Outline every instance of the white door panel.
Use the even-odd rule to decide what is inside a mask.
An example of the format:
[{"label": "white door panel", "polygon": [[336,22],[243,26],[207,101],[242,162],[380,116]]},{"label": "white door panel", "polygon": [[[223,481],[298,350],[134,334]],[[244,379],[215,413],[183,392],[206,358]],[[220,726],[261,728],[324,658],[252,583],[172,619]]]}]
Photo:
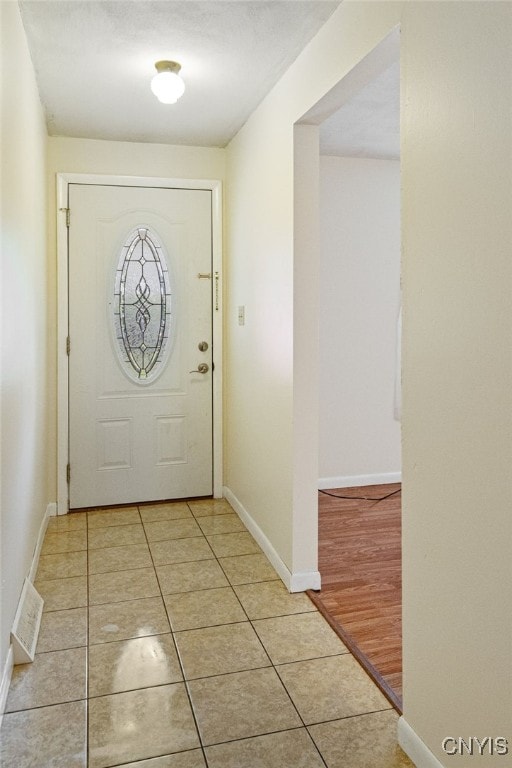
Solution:
[{"label": "white door panel", "polygon": [[[211,274],[211,192],[204,190],[183,190],[70,184],[71,225],[69,230],[70,426],[70,508],[203,495],[212,494],[212,280],[198,278],[199,273]],[[164,347],[151,371],[144,373],[158,343],[160,325],[165,324]],[[165,283],[165,313],[160,304],[159,287]],[[192,373],[203,362],[210,368],[206,374]],[[197,344],[205,340],[209,349],[200,352]],[[130,252],[129,242],[134,242],[139,250]]]}]

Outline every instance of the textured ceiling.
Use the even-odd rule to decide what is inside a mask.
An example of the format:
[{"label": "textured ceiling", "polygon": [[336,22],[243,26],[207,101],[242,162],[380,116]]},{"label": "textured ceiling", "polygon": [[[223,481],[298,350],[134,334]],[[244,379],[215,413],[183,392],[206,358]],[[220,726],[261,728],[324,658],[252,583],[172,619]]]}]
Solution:
[{"label": "textured ceiling", "polygon": [[[257,105],[334,11],[340,3],[326,0],[209,0],[198,2],[194,0],[23,0],[20,7],[50,135],[104,139],[224,147],[237,132]],[[161,105],[148,88],[158,59],[172,59],[181,63],[186,90],[184,95],[176,105]]]}]

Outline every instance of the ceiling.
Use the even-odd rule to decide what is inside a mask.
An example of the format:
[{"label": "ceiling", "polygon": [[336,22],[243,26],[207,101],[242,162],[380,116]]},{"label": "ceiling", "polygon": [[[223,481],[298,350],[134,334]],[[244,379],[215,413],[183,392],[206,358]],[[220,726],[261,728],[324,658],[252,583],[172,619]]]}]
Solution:
[{"label": "ceiling", "polygon": [[[219,147],[226,146],[256,107],[338,6],[341,0],[22,0],[19,4],[50,135],[113,140]],[[321,153],[373,157],[396,156],[398,142],[397,72],[388,71],[321,126]],[[173,59],[182,65],[181,75],[186,84],[185,94],[176,105],[161,105],[148,88],[156,60]]]}]

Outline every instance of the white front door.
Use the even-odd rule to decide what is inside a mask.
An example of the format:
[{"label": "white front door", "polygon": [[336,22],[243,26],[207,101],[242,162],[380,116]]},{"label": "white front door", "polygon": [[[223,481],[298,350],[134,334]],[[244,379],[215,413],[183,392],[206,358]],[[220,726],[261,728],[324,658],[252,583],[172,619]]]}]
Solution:
[{"label": "white front door", "polygon": [[70,508],[119,504],[208,495],[212,494],[212,286],[211,191],[199,190],[69,184],[70,225],[69,230],[69,384]]}]

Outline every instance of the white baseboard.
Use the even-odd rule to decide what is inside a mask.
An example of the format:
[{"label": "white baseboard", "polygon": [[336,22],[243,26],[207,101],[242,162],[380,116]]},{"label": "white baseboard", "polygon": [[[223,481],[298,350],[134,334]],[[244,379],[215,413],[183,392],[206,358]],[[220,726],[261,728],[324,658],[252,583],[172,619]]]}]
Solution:
[{"label": "white baseboard", "polygon": [[405,752],[417,768],[444,768],[444,767],[406,721],[402,715],[398,722],[398,742],[403,751]]},{"label": "white baseboard", "polygon": [[364,475],[342,476],[322,478],[318,479],[318,489],[323,490],[335,488],[344,488],[362,486],[388,484],[397,483],[401,482],[402,477],[401,472],[395,472],[391,473],[372,474]]},{"label": "white baseboard", "polygon": [[296,573],[292,573],[281,559],[271,543],[261,529],[238,499],[228,487],[224,487],[224,496],[239,516],[247,528],[259,545],[275,569],[285,585],[290,592],[300,592],[309,589],[320,590],[320,573],[316,571]]},{"label": "white baseboard", "polygon": [[302,572],[292,573],[289,588],[288,586],[290,592],[302,592],[310,589],[313,590],[320,590],[321,586],[321,576],[319,571],[312,571],[310,572]]},{"label": "white baseboard", "polygon": [[12,645],[10,645],[3,671],[0,686],[0,727],[5,709],[6,703],[14,665],[13,649]]},{"label": "white baseboard", "polygon": [[45,514],[41,523],[38,536],[30,569],[27,577],[33,584],[37,571],[41,550],[43,544],[44,538],[48,524],[49,517],[57,515],[57,503],[48,503]]}]

